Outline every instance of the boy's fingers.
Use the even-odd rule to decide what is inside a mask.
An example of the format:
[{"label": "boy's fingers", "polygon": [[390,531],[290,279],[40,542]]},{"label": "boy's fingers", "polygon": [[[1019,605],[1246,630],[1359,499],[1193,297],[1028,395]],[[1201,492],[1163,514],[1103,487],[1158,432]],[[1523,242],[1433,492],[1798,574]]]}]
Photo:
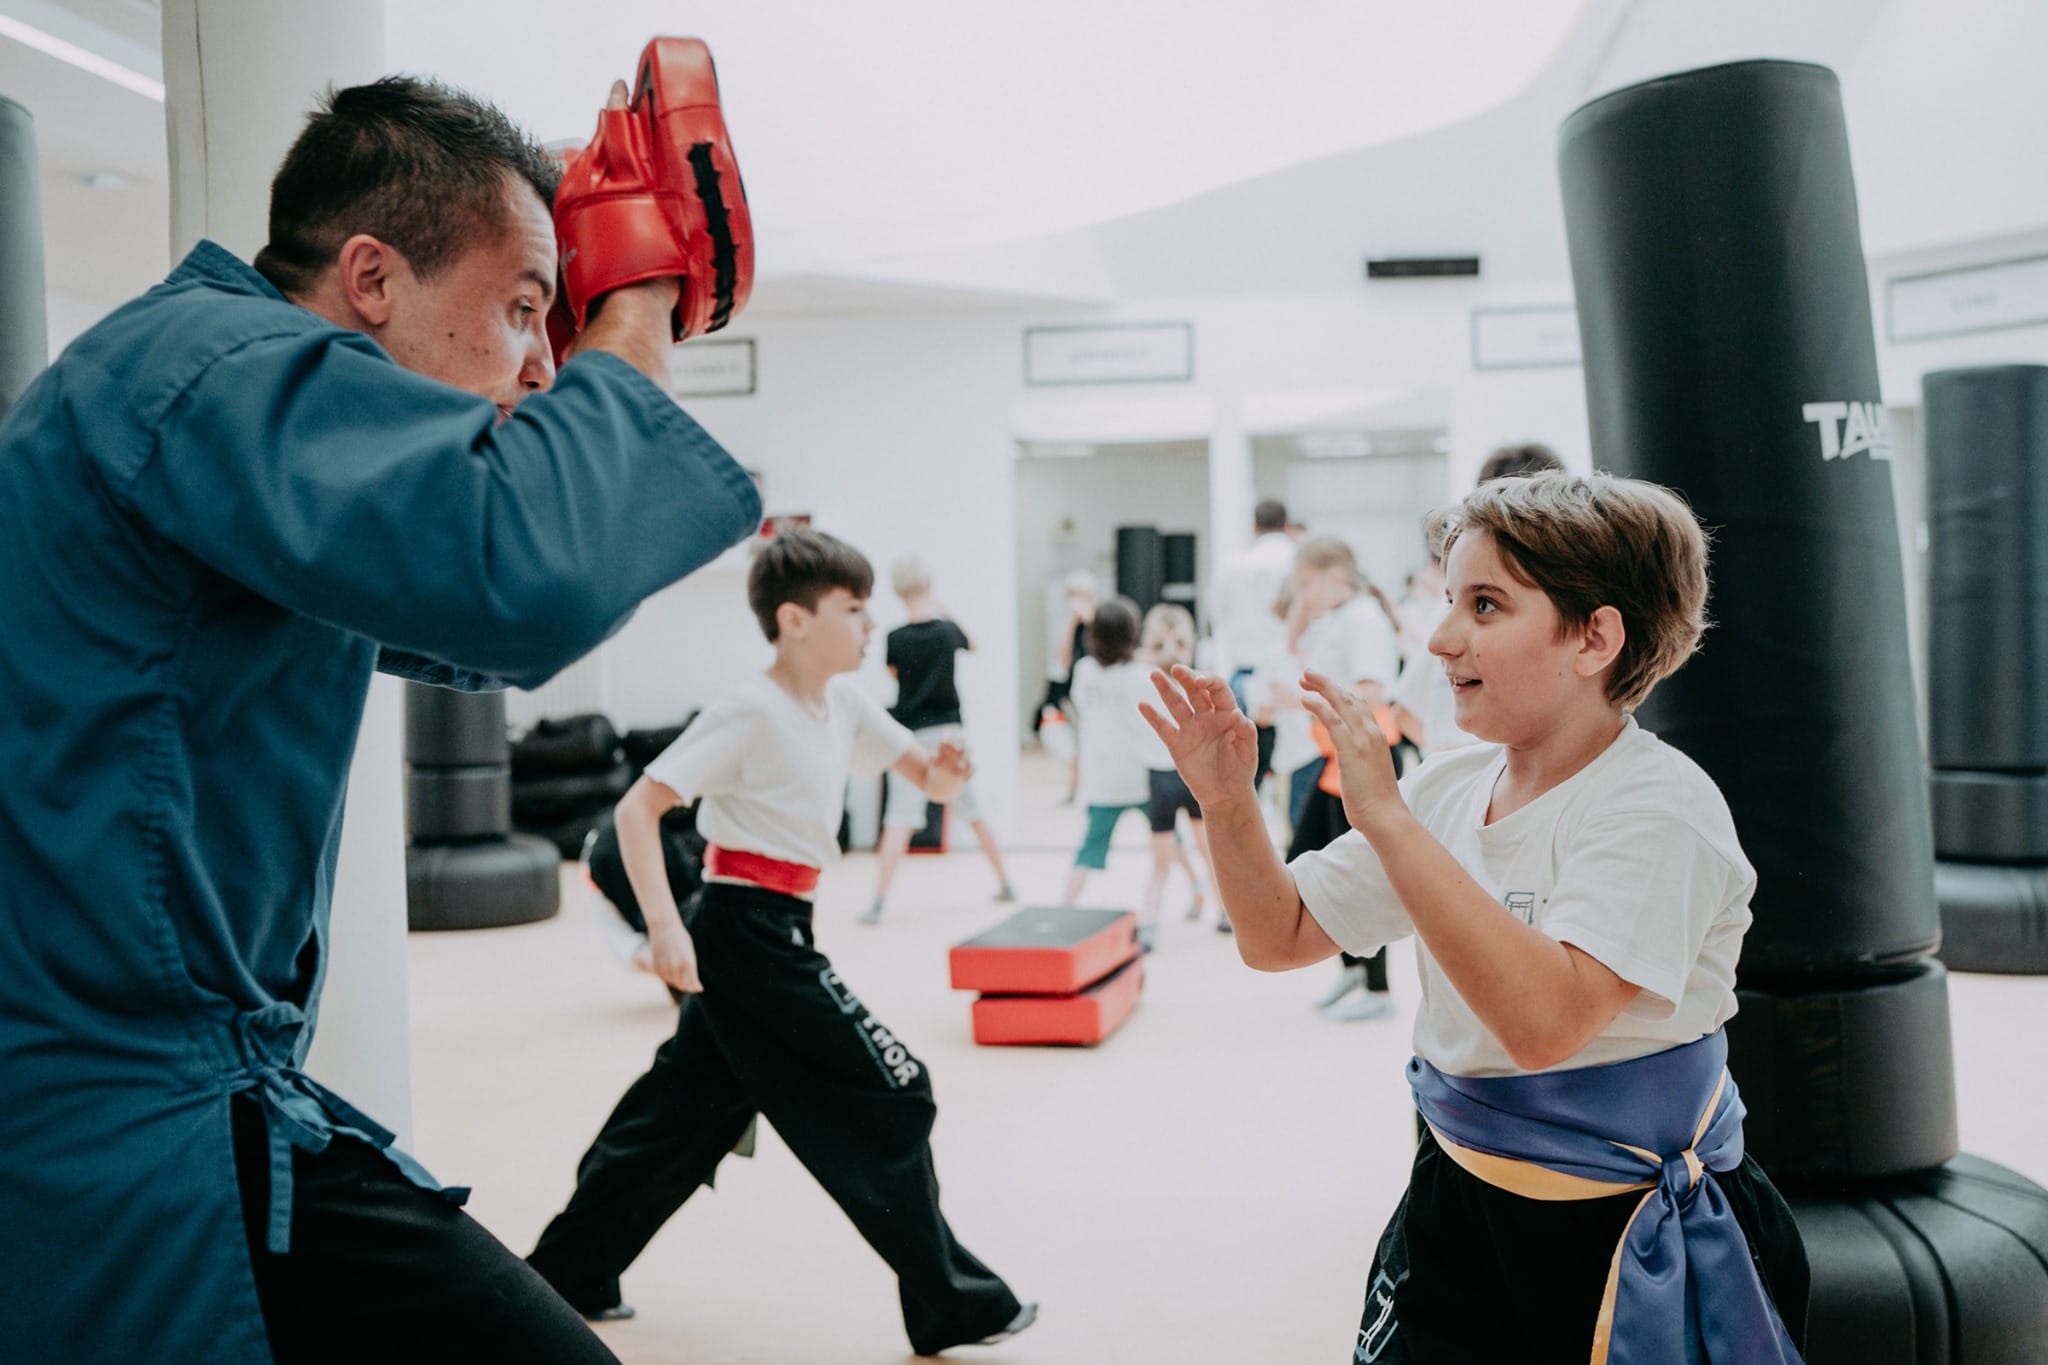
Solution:
[{"label": "boy's fingers", "polygon": [[[1157,670],[1152,671],[1150,678],[1166,709],[1176,722],[1183,723],[1192,718],[1192,709],[1185,694],[1174,682]],[[1147,704],[1140,702],[1141,710]]]}]

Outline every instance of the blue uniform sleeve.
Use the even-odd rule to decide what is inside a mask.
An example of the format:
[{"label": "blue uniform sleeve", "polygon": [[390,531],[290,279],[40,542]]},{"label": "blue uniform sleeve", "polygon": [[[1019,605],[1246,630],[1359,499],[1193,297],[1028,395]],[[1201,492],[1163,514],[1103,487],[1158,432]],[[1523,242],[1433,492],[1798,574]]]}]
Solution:
[{"label": "blue uniform sleeve", "polygon": [[202,562],[282,606],[365,636],[403,655],[524,687],[536,686],[616,631],[642,599],[707,562],[758,526],[761,505],[752,481],[720,446],[651,382],[616,357],[591,352],[566,365],[551,391],[531,397],[501,423],[494,404],[397,366],[367,336],[321,328],[246,341],[210,363],[165,407],[151,448],[122,491],[139,518]]},{"label": "blue uniform sleeve", "polygon": [[460,669],[440,661],[386,647],[380,649],[376,662],[377,671],[414,682],[463,692],[486,692],[504,690],[511,685],[502,677]]}]

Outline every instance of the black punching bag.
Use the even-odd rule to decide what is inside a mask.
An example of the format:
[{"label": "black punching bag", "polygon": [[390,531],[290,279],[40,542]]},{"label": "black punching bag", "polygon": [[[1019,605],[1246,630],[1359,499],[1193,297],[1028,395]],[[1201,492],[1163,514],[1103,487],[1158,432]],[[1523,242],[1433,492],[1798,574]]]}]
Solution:
[{"label": "black punching bag", "polygon": [[22,106],[0,94],[0,416],[4,414],[28,385],[47,365],[47,334],[44,266],[40,217],[36,149],[33,118]]},{"label": "black punching bag", "polygon": [[1912,959],[1933,949],[1938,936],[1928,818],[1908,657],[1904,588],[1862,250],[1838,82],[1825,67],[1751,61],[1689,73],[1621,90],[1582,107],[1562,127],[1561,169],[1596,465],[1680,489],[1713,532],[1711,629],[1701,653],[1650,698],[1642,723],[1698,760],[1725,793],[1759,882],[1743,964],[1746,979]]},{"label": "black punching bag", "polygon": [[2036,974],[2048,972],[2048,467],[2048,366],[2015,364],[1936,372],[1922,380],[1927,473],[1930,788],[1945,962],[1962,970]]},{"label": "black punching bag", "polygon": [[1808,1365],[2001,1365],[2048,1361],[2048,1192],[1989,1163],[1958,1157],[1945,973],[1925,957],[1939,940],[1931,834],[1906,646],[1904,586],[1846,128],[1835,75],[1819,66],[1759,60],[1688,72],[1620,90],[1578,109],[1561,128],[1560,166],[1596,465],[1680,490],[1713,533],[1711,629],[1698,656],[1656,690],[1641,719],[1700,763],[1722,788],[1759,879],[1741,965],[1740,1012],[1728,1027],[1732,1071],[1744,1094],[1747,1147],[1792,1196],[1813,1273],[1805,1355]]}]

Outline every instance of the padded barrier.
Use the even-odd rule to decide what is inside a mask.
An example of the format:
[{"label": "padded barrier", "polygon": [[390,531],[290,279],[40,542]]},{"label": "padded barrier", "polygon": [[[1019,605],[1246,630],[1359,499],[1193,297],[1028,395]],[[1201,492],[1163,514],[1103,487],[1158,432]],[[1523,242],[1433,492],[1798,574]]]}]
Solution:
[{"label": "padded barrier", "polygon": [[465,692],[408,682],[405,694],[406,760],[415,768],[467,767],[507,764],[509,756],[504,692]]},{"label": "padded barrier", "polygon": [[1937,1168],[1834,1196],[1786,1191],[1803,1236],[1812,1273],[1805,1358],[1807,1365],[2037,1365],[2048,1360],[2048,1192],[2010,1170],[1967,1154]]},{"label": "padded barrier", "polygon": [[[625,869],[612,816],[608,812],[593,829],[593,837],[582,856],[592,882],[628,925],[641,934],[646,932],[645,920]],[[701,862],[702,840],[695,835],[695,806],[678,806],[663,814],[659,828],[669,886],[679,906],[702,887]]]},{"label": "padded barrier", "polygon": [[537,722],[511,745],[511,761],[514,777],[520,781],[604,771],[624,760],[619,737],[607,716],[597,713],[583,713],[557,719],[545,719]]},{"label": "padded barrier", "polygon": [[2048,775],[1936,770],[1928,778],[1936,857],[1965,862],[2048,863]]},{"label": "padded barrier", "polygon": [[1107,975],[1136,955],[1136,916],[1128,911],[1057,908],[1029,908],[1020,910],[986,932],[951,948],[949,958],[951,988],[997,994],[1073,995]]},{"label": "padded barrier", "polygon": [[1923,378],[1928,528],[1928,620],[1929,760],[1937,769],[2048,771],[2048,473],[2048,366],[2007,365],[1930,373]]},{"label": "padded barrier", "polygon": [[1712,629],[1700,653],[1657,689],[1639,714],[1645,726],[1698,760],[1726,796],[1759,881],[1742,970],[1773,977],[1907,960],[1932,950],[1940,934],[1917,710],[1906,657],[1904,586],[1864,263],[1838,80],[1823,66],[1754,60],[1678,74],[1615,91],[1576,109],[1560,129],[1560,174],[1583,352],[1594,466],[1676,487],[1714,531]]},{"label": "padded barrier", "polygon": [[1892,1176],[1939,1165],[1957,1154],[1958,1144],[1946,970],[1930,958],[1885,978],[1853,977],[1850,982],[1738,990],[1738,1013],[1728,1024],[1731,1070],[1746,1106],[1746,1147],[1774,1178]]},{"label": "padded barrier", "polygon": [[1115,1031],[1134,1009],[1142,991],[1144,958],[1136,955],[1114,971],[1078,993],[1067,995],[982,995],[972,1006],[972,1036],[978,1045],[1095,1045]]},{"label": "padded barrier", "polygon": [[1952,970],[2009,974],[2048,974],[2048,867],[1990,865],[1937,862],[1935,882],[1943,923],[1942,959]]},{"label": "padded barrier", "polygon": [[36,138],[33,118],[23,106],[0,95],[0,414],[4,414],[48,364],[45,280]]},{"label": "padded barrier", "polygon": [[559,858],[555,849],[543,840],[515,835],[506,840],[473,844],[415,845],[407,850],[408,926],[415,931],[463,930],[512,926],[550,919],[559,909]]},{"label": "padded barrier", "polygon": [[598,771],[537,778],[515,777],[512,788],[513,816],[520,829],[532,830],[609,810],[634,783],[633,771],[622,760]]},{"label": "padded barrier", "polygon": [[511,830],[511,790],[509,774],[504,764],[465,768],[414,769],[406,774],[406,819],[411,840],[418,843],[468,842],[505,837]]}]

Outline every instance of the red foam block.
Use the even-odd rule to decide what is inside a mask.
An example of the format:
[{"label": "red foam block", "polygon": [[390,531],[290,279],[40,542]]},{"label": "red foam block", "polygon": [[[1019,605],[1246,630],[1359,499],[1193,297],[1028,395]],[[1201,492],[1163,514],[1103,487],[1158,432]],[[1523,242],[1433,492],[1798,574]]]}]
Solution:
[{"label": "red foam block", "polygon": [[948,956],[952,988],[995,994],[1072,995],[1112,972],[1135,955],[1136,918],[1132,912],[1062,908],[1022,909],[986,932],[953,947]]},{"label": "red foam block", "polygon": [[1092,1045],[1101,1042],[1126,1019],[1140,998],[1143,980],[1143,957],[1135,956],[1121,967],[1080,993],[1061,996],[1025,995],[983,995],[972,1006],[972,1028],[975,1043],[983,1045]]}]

